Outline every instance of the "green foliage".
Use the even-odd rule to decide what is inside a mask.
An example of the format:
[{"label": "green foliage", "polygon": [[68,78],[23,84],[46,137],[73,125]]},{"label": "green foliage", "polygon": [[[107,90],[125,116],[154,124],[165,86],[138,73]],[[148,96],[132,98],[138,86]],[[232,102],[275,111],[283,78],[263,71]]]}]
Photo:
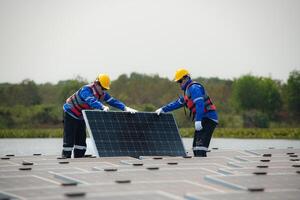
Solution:
[{"label": "green foliage", "polygon": [[244,127],[243,126],[243,122],[244,124],[243,117],[240,115],[238,115],[234,113],[228,113],[220,112],[218,118],[219,116],[219,122],[218,127],[236,128]]},{"label": "green foliage", "polygon": [[62,129],[0,129],[0,138],[60,138],[63,136],[63,132]]},{"label": "green foliage", "polygon": [[279,89],[279,85],[273,80],[269,78],[262,78],[260,82],[260,88],[263,100],[263,103],[259,104],[261,105],[260,110],[264,113],[265,113],[270,117],[271,117],[277,114],[280,110],[282,106],[282,102]]},{"label": "green foliage", "polygon": [[259,111],[255,110],[251,110],[243,113],[243,120],[244,124],[243,127],[250,128],[256,127],[259,128],[268,128],[270,123],[269,116]]},{"label": "green foliage", "polygon": [[235,80],[233,84],[233,94],[232,96],[235,107],[237,111],[241,110],[244,111],[257,110],[268,115],[270,117],[274,117],[278,112],[281,108],[282,102],[280,95],[279,88],[278,84],[272,79],[268,78],[255,77],[251,75],[245,75],[240,78]]},{"label": "green foliage", "polygon": [[[269,123],[274,127],[299,127],[299,87],[299,71],[295,71],[290,74],[288,82],[284,87],[279,83],[269,78],[264,78],[247,75],[233,81],[216,78],[193,78],[203,85],[217,107],[219,118],[219,127],[230,127],[234,128],[249,127],[269,127]],[[30,80],[25,80],[18,84],[14,84],[4,83],[0,84],[0,93],[1,97],[0,108],[0,129],[17,128],[40,128],[61,127],[62,113],[62,108],[63,104],[67,98],[88,82],[82,78],[78,77],[72,80],[67,80],[61,81],[56,84],[47,83],[38,85]],[[108,92],[114,97],[123,101],[126,105],[145,112],[153,112],[158,108],[176,99],[183,93],[178,84],[171,81],[166,78],[162,78],[157,75],[149,75],[133,73],[128,76],[124,74],[112,82],[111,88]],[[186,115],[183,108],[173,112],[179,128],[193,127],[194,123],[189,118],[189,111],[186,109]],[[282,98],[284,101],[282,103],[279,91],[282,91]],[[295,119],[294,122],[287,119]],[[292,115],[288,114],[292,111]]]},{"label": "green foliage", "polygon": [[62,119],[62,111],[58,106],[54,105],[40,105],[34,107],[31,119],[31,122],[36,126],[40,125],[41,124],[45,124],[54,125],[60,123]]},{"label": "green foliage", "polygon": [[294,117],[299,120],[300,118],[300,71],[294,71],[290,73],[285,89],[284,98],[286,98],[289,110],[293,115],[293,117]]},{"label": "green foliage", "polygon": [[66,100],[67,98],[73,94],[82,87],[82,86],[87,84],[87,83],[83,78],[79,77],[77,77],[77,78],[73,80],[69,80],[63,81],[58,82],[58,89],[57,91],[59,95],[58,98],[58,103],[63,104]]},{"label": "green foliage", "polygon": [[9,111],[8,109],[0,109],[0,129],[5,128],[10,128],[14,127],[15,123],[12,117],[12,115]]},{"label": "green foliage", "polygon": [[18,105],[13,107],[0,107],[0,128],[22,128],[45,127],[54,127],[61,126],[62,116],[62,111],[61,106],[55,105],[40,105],[30,106]]},{"label": "green foliage", "polygon": [[[300,128],[274,128],[270,129],[270,128],[265,129],[261,128],[216,128],[214,132],[213,137],[218,138],[253,138],[274,139],[300,139]],[[194,129],[192,128],[180,128],[180,133],[182,137],[193,137],[194,133]]]},{"label": "green foliage", "polygon": [[44,84],[40,84],[39,87],[39,95],[41,98],[42,104],[58,104],[60,97],[61,99],[63,98],[58,95],[60,95],[60,89],[61,85],[57,84],[46,83]]},{"label": "green foliage", "polygon": [[136,109],[140,111],[149,112],[154,112],[157,108],[153,105],[148,103],[148,104],[133,105],[129,105]]},{"label": "green foliage", "polygon": [[161,78],[157,75],[152,76],[134,73],[132,73],[129,78],[128,76],[123,74],[117,80],[113,81],[111,87],[110,94],[124,102],[129,105],[136,105],[151,104],[154,106],[159,107],[172,100],[179,97],[175,94],[181,94],[180,88],[177,85],[165,78]]},{"label": "green foliage", "polygon": [[[240,129],[232,128],[216,128],[216,129],[213,135],[214,138],[252,138],[275,139],[300,139],[300,128],[274,128],[270,129],[248,128],[238,128]],[[43,128],[44,129],[0,129],[0,138],[62,138],[63,134],[63,130],[60,128],[47,129]],[[194,128],[182,128],[179,129],[181,137],[193,137],[194,133]]]},{"label": "green foliage", "polygon": [[234,104],[236,107],[236,109],[240,109],[245,110],[258,108],[257,107],[258,102],[260,102],[260,98],[257,94],[257,90],[258,86],[259,78],[251,76],[252,75],[247,75],[233,81],[233,99]]},{"label": "green foliage", "polygon": [[40,104],[41,103],[41,99],[39,95],[38,88],[38,86],[32,81],[27,79],[18,84],[1,84],[0,87],[0,94],[2,99],[0,102],[0,106],[7,106],[22,105],[27,106]]}]

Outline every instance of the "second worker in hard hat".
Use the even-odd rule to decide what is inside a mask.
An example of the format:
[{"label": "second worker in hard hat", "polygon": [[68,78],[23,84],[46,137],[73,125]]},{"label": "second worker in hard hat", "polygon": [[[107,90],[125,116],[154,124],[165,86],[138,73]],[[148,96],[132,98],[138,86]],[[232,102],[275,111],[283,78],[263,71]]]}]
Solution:
[{"label": "second worker in hard hat", "polygon": [[107,112],[110,108],[102,103],[104,102],[108,104],[123,111],[127,111],[131,113],[134,113],[138,111],[128,107],[122,102],[116,99],[111,96],[107,92],[110,88],[110,79],[108,75],[104,74],[100,74],[93,83],[84,86],[68,98],[63,106],[64,114],[64,129],[63,144],[62,157],[70,158],[73,150],[74,158],[83,157],[86,151],[86,126],[82,114],[82,110],[97,109],[102,110]]},{"label": "second worker in hard hat", "polygon": [[160,108],[155,111],[158,115],[165,112],[169,112],[182,107],[185,106],[189,109],[195,121],[195,131],[193,143],[193,148],[194,156],[199,157],[207,157],[206,153],[208,150],[209,144],[214,130],[218,123],[218,118],[215,106],[206,92],[203,85],[192,80],[189,72],[185,69],[180,68],[176,71],[174,79],[180,86],[183,91],[183,95],[176,100]]}]

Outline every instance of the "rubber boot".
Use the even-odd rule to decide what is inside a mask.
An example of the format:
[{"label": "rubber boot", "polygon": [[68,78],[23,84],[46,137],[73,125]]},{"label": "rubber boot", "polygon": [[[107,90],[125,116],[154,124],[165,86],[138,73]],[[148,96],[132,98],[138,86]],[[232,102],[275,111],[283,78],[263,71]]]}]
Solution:
[{"label": "rubber boot", "polygon": [[84,157],[86,150],[84,149],[74,149],[74,158],[79,158]]},{"label": "rubber boot", "polygon": [[72,152],[73,151],[66,151],[62,150],[62,158],[71,158]]},{"label": "rubber boot", "polygon": [[207,157],[206,151],[204,150],[194,150],[193,153],[194,151],[194,156],[197,157]]}]

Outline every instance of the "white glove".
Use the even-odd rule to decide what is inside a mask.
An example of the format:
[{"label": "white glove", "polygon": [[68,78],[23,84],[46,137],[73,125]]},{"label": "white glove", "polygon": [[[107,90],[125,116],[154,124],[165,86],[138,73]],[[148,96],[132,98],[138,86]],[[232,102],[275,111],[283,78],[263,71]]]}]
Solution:
[{"label": "white glove", "polygon": [[103,105],[102,109],[104,112],[108,112],[109,111],[109,107],[104,105]]},{"label": "white glove", "polygon": [[198,131],[202,130],[203,127],[202,126],[201,121],[195,121],[195,130]]},{"label": "white glove", "polygon": [[135,112],[139,112],[136,110],[126,106],[125,109],[125,111],[130,112],[132,114],[137,113]]},{"label": "white glove", "polygon": [[157,115],[161,115],[160,114],[165,112],[162,110],[164,109],[160,108],[155,111]]}]

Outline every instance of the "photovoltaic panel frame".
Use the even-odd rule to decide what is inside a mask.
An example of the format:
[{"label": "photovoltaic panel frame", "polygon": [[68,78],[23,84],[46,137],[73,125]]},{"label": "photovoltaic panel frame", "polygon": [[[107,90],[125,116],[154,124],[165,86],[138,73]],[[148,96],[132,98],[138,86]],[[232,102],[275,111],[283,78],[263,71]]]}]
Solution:
[{"label": "photovoltaic panel frame", "polygon": [[115,111],[105,112],[97,110],[84,110],[83,114],[86,125],[91,138],[92,144],[97,156],[103,157],[122,156],[130,156],[134,157],[145,156],[185,156],[186,154],[182,141],[180,137],[175,119],[171,113],[164,113],[159,116],[155,113],[149,112],[140,112],[133,114],[126,112],[119,112]]}]

